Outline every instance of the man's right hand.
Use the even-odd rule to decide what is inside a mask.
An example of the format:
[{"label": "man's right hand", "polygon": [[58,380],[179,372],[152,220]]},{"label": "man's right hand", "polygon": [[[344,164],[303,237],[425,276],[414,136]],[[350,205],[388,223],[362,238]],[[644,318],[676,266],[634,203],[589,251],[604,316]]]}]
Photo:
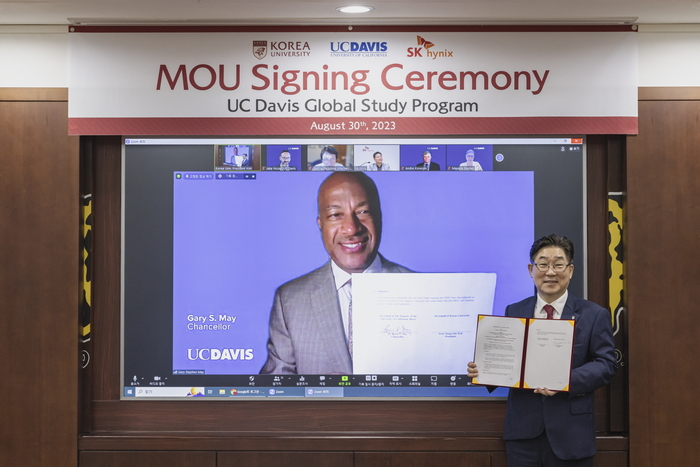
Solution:
[{"label": "man's right hand", "polygon": [[476,365],[473,361],[468,363],[467,375],[472,378],[474,378],[478,377],[478,370]]}]

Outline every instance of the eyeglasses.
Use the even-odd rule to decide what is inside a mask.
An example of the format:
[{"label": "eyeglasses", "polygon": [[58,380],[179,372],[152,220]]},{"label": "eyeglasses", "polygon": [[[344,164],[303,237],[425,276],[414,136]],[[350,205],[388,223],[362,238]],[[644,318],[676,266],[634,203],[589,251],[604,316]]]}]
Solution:
[{"label": "eyeglasses", "polygon": [[554,264],[542,263],[531,263],[536,267],[538,271],[547,273],[550,268],[554,270],[557,274],[567,270],[565,269],[573,263],[558,263]]}]

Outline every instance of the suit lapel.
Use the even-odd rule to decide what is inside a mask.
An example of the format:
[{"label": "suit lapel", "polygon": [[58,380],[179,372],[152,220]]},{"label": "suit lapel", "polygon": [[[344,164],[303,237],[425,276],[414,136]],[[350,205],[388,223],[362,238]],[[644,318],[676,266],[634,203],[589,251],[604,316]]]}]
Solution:
[{"label": "suit lapel", "polygon": [[351,360],[347,346],[340,308],[330,263],[328,263],[319,270],[319,279],[315,289],[309,293],[310,301],[310,309],[313,314],[320,332],[323,344],[323,348],[329,350],[329,356],[319,356],[324,359],[330,358],[335,361],[348,373],[352,372]]},{"label": "suit lapel", "polygon": [[534,314],[534,309],[536,301],[536,295],[523,301],[521,306],[513,309],[511,316],[522,318],[532,318]]},{"label": "suit lapel", "polygon": [[580,314],[578,304],[578,300],[571,294],[569,294],[566,302],[564,310],[562,312],[562,319],[569,320],[578,320]]}]

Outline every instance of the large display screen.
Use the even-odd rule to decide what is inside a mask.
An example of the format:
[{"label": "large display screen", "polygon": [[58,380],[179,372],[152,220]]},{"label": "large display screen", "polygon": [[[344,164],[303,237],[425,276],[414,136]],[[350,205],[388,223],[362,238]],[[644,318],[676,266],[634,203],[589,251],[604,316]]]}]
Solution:
[{"label": "large display screen", "polygon": [[[521,138],[356,140],[352,139],[125,138],[123,149],[123,236],[122,363],[123,399],[154,398],[273,399],[503,397],[506,391],[473,386],[466,374],[466,363],[472,359],[477,314],[503,314],[506,306],[535,293],[527,268],[529,248],[535,238],[552,233],[568,236],[579,248],[571,292],[584,297],[584,143],[582,138]],[[350,267],[358,256],[368,263]]]}]

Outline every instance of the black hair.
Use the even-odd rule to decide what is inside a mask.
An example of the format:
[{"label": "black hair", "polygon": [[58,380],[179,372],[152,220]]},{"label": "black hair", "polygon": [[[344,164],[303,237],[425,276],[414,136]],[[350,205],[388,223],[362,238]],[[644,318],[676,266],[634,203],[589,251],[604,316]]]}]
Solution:
[{"label": "black hair", "polygon": [[321,157],[322,157],[324,153],[328,153],[334,155],[337,159],[339,155],[339,154],[337,149],[335,147],[331,146],[327,146],[323,147],[320,153]]},{"label": "black hair", "polygon": [[530,261],[534,262],[536,254],[543,248],[552,247],[557,247],[563,250],[567,258],[568,263],[573,263],[574,257],[574,245],[567,237],[551,234],[534,241],[530,250]]}]

